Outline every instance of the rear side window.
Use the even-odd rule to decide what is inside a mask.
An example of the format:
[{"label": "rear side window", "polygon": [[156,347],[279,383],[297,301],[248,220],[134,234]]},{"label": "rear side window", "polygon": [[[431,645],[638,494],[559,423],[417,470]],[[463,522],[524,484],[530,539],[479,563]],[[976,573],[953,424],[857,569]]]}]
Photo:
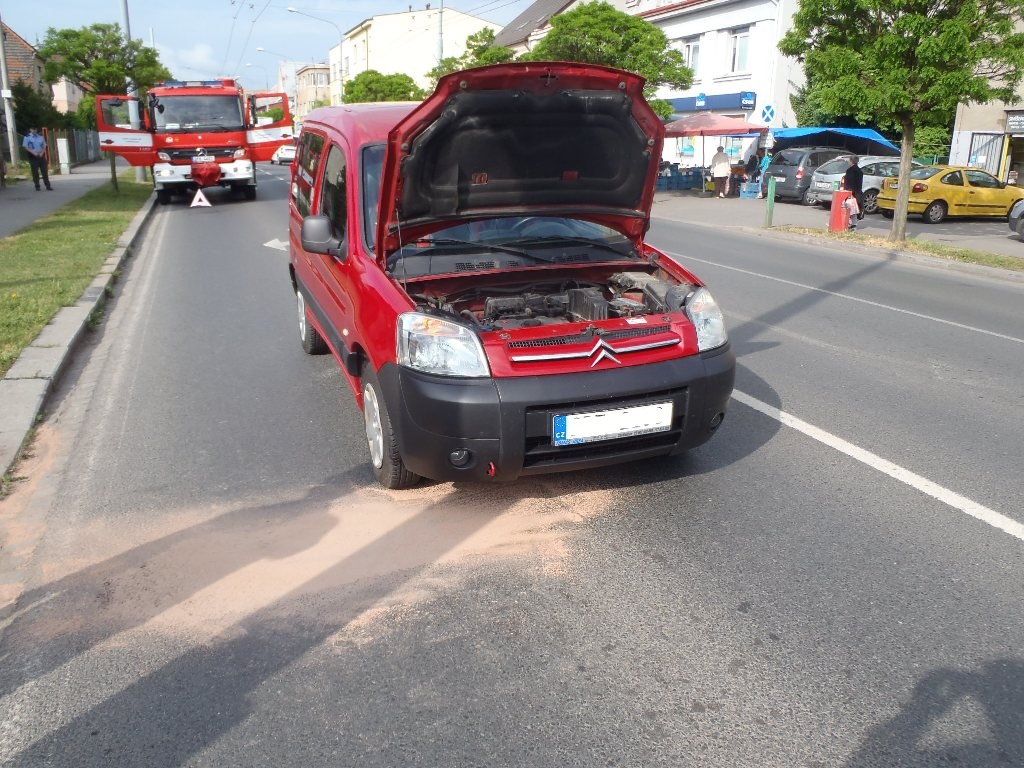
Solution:
[{"label": "rear side window", "polygon": [[[818,171],[823,174],[837,174],[844,173],[849,166],[849,164],[846,160],[836,159],[825,163],[818,168]],[[867,173],[866,168],[864,173]]]},{"label": "rear side window", "polygon": [[784,150],[774,156],[771,164],[779,166],[798,166],[803,156],[803,152],[791,150]]},{"label": "rear side window", "polygon": [[319,201],[321,214],[328,216],[331,220],[335,236],[345,242],[348,228],[346,164],[344,152],[339,146],[333,145],[329,150],[323,172]]},{"label": "rear side window", "polygon": [[312,196],[321,159],[324,148],[325,140],[322,135],[310,132],[303,132],[299,141],[296,160],[297,167],[293,180],[292,197],[301,216],[306,216],[310,214],[312,206]]}]

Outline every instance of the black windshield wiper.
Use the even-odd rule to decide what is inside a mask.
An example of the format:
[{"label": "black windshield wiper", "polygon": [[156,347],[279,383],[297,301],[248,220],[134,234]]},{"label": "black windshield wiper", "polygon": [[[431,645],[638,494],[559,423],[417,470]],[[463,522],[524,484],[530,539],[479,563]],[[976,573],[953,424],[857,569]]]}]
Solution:
[{"label": "black windshield wiper", "polygon": [[539,245],[548,246],[568,243],[592,247],[612,252],[621,257],[633,259],[638,257],[632,250],[625,252],[610,244],[600,241],[579,237],[556,235],[517,239],[512,241],[515,245],[529,248],[532,245]]},{"label": "black windshield wiper", "polygon": [[445,246],[454,245],[465,246],[471,249],[483,249],[492,252],[501,252],[530,259],[531,254],[517,248],[483,242],[479,242],[450,238],[426,238],[417,242],[423,245],[423,250],[429,250],[435,246]]}]

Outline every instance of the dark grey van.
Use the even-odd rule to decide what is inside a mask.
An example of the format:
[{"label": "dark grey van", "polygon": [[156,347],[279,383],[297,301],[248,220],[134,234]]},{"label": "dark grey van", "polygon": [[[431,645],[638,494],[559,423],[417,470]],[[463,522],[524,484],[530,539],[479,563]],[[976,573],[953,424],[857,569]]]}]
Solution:
[{"label": "dark grey van", "polygon": [[821,165],[840,156],[851,154],[848,150],[829,147],[791,147],[775,153],[769,166],[762,176],[762,191],[766,193],[769,179],[775,177],[775,194],[777,199],[788,199],[799,200],[807,204],[812,204],[807,195],[810,188],[813,172]]}]

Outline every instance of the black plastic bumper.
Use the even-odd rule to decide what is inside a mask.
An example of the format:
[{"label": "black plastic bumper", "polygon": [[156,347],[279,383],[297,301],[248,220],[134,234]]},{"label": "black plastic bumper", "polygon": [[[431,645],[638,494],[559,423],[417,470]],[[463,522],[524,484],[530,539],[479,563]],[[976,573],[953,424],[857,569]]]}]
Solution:
[{"label": "black plastic bumper", "polygon": [[[403,459],[409,470],[435,480],[513,480],[522,475],[589,468],[682,452],[708,441],[722,419],[734,382],[735,356],[728,345],[711,352],[661,363],[597,372],[515,378],[468,380],[423,374],[389,363],[378,374]],[[674,402],[672,428],[665,432],[558,447],[551,443],[553,415],[668,401]],[[449,455],[460,450],[470,451],[469,461],[462,467],[454,466]]]}]

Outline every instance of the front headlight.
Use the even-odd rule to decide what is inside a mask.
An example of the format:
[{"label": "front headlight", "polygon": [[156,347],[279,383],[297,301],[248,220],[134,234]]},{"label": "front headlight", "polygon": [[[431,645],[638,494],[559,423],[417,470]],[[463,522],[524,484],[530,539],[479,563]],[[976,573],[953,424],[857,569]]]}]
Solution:
[{"label": "front headlight", "polygon": [[247,157],[247,148],[240,148],[235,150],[233,154],[233,158],[238,159],[242,159]]},{"label": "front headlight", "polygon": [[170,162],[171,160],[169,153],[161,151],[158,151],[157,154],[158,159],[165,162]]},{"label": "front headlight", "polygon": [[690,296],[685,305],[686,314],[694,325],[696,330],[699,350],[704,351],[716,348],[726,343],[728,339],[723,314],[712,295],[706,288],[701,287]]},{"label": "front headlight", "polygon": [[411,312],[400,315],[397,333],[397,355],[399,364],[423,372],[441,375],[464,377],[480,377],[489,375],[489,369],[480,340],[468,327],[433,316]]}]

